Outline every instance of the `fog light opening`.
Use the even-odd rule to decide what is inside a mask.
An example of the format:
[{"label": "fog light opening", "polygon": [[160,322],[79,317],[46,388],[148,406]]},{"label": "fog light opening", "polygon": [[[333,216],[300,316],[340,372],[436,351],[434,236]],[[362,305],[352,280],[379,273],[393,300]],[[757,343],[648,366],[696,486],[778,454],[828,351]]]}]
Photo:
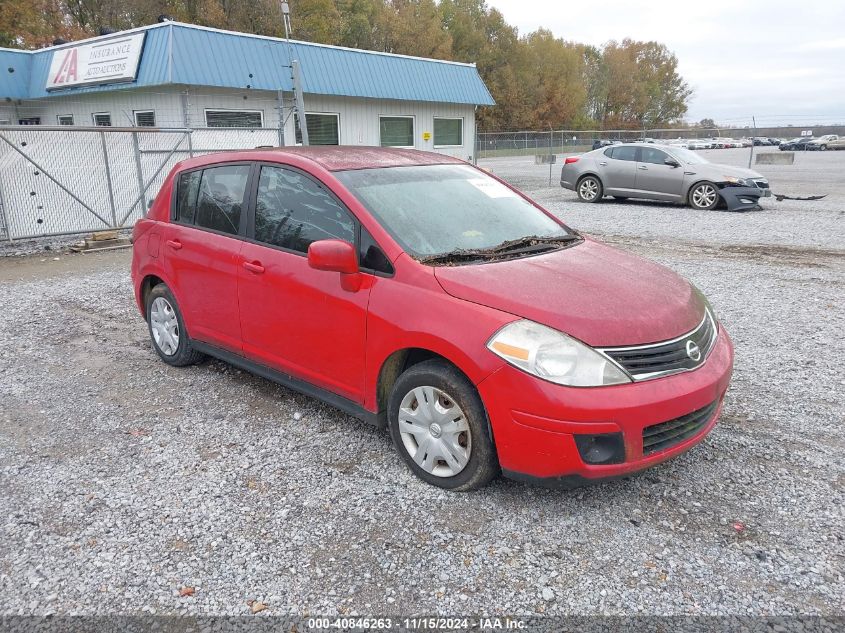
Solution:
[{"label": "fog light opening", "polygon": [[608,433],[604,434],[574,434],[576,445],[582,460],[587,464],[596,465],[616,464],[625,462],[625,451],[623,433]]}]

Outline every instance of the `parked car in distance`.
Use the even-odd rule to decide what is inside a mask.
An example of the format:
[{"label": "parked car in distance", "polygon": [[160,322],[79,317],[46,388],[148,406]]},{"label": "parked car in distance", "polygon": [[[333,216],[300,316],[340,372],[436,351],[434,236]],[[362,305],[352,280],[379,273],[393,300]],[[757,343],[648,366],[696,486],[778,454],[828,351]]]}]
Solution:
[{"label": "parked car in distance", "polygon": [[592,145],[592,149],[597,149],[608,146],[621,143],[622,142],[618,140],[608,139],[595,139]]},{"label": "parked car in distance", "polygon": [[[674,457],[701,441],[716,424],[732,372],[733,343],[701,292],[669,269],[585,237],[499,179],[467,163],[444,155],[392,148],[338,147],[294,147],[210,154],[178,163],[167,177],[147,216],[133,227],[132,279],[137,306],[146,320],[154,351],[169,366],[187,366],[209,355],[321,399],[350,414],[389,430],[395,447],[412,472],[431,485],[466,491],[484,485],[500,472],[516,479],[563,485],[626,475]],[[362,451],[369,433],[339,449]],[[362,468],[375,468],[361,451],[354,453]]]},{"label": "parked car in distance", "polygon": [[811,151],[826,151],[829,147],[830,143],[839,139],[839,136],[834,134],[829,134],[814,139],[806,144],[806,150]]},{"label": "parked car in distance", "polygon": [[812,137],[797,137],[779,144],[779,149],[782,151],[802,151],[806,149],[808,144],[812,140]]},{"label": "parked car in distance", "polygon": [[753,146],[771,146],[772,144],[771,140],[767,138],[761,137],[754,137],[753,142]]},{"label": "parked car in distance", "polygon": [[782,139],[769,137],[771,138],[767,138],[772,146],[779,146],[783,141]]},{"label": "parked car in distance", "polygon": [[827,143],[827,150],[845,150],[845,137],[839,137],[837,140],[831,141]]},{"label": "parked car in distance", "polygon": [[748,210],[757,206],[760,198],[772,195],[765,177],[752,170],[726,165],[714,164],[692,151],[666,145],[648,147],[638,144],[623,144],[614,147],[591,151],[578,157],[567,157],[561,171],[561,186],[574,191],[583,202],[599,202],[606,194],[618,199],[635,198],[649,199],[687,204],[697,210],[711,210],[722,204],[730,211]]},{"label": "parked car in distance", "polygon": [[687,148],[691,150],[701,150],[710,149],[714,147],[711,141],[699,139],[691,139],[687,141]]}]

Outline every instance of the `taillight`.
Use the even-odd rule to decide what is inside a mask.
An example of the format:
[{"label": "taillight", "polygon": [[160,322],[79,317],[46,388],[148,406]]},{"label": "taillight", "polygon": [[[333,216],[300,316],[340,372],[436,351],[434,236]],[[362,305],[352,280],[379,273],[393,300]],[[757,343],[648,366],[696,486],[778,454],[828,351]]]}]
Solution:
[{"label": "taillight", "polygon": [[580,157],[571,156],[573,157],[567,157],[564,164],[567,165],[572,164],[578,162],[579,158]]}]

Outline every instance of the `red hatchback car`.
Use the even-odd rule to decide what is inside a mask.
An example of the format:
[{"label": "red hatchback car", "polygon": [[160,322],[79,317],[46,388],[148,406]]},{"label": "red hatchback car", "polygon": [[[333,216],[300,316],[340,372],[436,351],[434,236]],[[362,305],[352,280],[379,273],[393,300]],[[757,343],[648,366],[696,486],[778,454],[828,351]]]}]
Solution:
[{"label": "red hatchback car", "polygon": [[716,423],[732,372],[733,345],[705,298],[693,285],[666,268],[584,237],[499,179],[462,161],[441,155],[403,149],[310,147],[220,153],[184,161],[171,171],[147,216],[135,225],[132,275],[137,303],[149,326],[154,349],[165,363],[183,367],[210,355],[320,399],[352,415],[390,430],[394,445],[412,470],[426,482],[455,491],[483,486],[500,471],[512,478],[566,485],[625,475],[664,461],[700,442]]}]

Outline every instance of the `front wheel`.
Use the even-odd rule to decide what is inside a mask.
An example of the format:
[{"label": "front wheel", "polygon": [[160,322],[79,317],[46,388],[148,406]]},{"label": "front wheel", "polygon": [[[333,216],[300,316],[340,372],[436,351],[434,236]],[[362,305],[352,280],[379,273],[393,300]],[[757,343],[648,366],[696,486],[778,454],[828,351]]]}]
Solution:
[{"label": "front wheel", "polygon": [[600,180],[594,176],[585,176],[578,182],[577,191],[577,195],[581,201],[592,203],[600,201],[603,196],[603,186]]},{"label": "front wheel", "polygon": [[689,203],[692,208],[699,210],[711,210],[715,208],[719,201],[719,195],[715,185],[709,182],[704,182],[696,185],[690,190],[689,197]]},{"label": "front wheel", "polygon": [[390,434],[395,447],[412,471],[422,480],[435,486],[456,491],[467,491],[485,486],[498,472],[498,462],[493,442],[488,429],[486,414],[478,393],[468,379],[454,367],[441,360],[430,360],[413,366],[398,378],[391,393],[388,409]]}]

